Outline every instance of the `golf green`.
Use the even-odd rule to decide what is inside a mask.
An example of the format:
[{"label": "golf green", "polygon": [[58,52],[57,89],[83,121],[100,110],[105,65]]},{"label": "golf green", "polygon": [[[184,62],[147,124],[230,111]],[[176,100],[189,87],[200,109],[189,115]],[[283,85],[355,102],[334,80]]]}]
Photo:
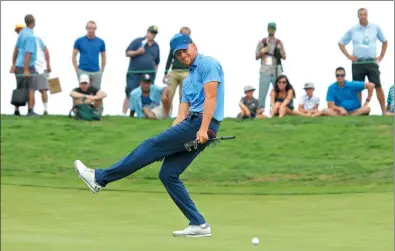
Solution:
[{"label": "golf green", "polygon": [[[192,194],[199,208],[212,226],[213,236],[209,238],[198,239],[188,238],[175,238],[171,236],[172,231],[185,227],[187,222],[166,193],[142,193],[126,191],[102,191],[96,195],[91,193],[81,181],[80,189],[69,189],[45,187],[24,187],[16,185],[2,185],[1,218],[2,231],[1,240],[1,251],[84,251],[88,250],[103,251],[111,250],[118,251],[142,250],[157,251],[195,251],[207,250],[224,251],[257,250],[280,251],[370,251],[374,250],[389,251],[393,249],[393,193],[377,193],[322,195],[278,195],[274,196],[234,195],[212,195]],[[259,237],[261,243],[257,246],[252,246],[251,241],[252,237]]]}]

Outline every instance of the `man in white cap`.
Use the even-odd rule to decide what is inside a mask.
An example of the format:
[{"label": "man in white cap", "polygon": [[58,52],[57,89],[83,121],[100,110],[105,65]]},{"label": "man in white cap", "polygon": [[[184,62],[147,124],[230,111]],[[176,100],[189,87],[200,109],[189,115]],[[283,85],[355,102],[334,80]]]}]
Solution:
[{"label": "man in white cap", "polygon": [[239,106],[241,110],[241,111],[237,116],[237,120],[250,119],[261,119],[267,117],[263,114],[264,110],[264,106],[260,105],[258,100],[257,99],[253,97],[253,94],[256,89],[250,85],[246,85],[244,89],[245,96],[240,99]]},{"label": "man in white cap", "polygon": [[312,116],[314,117],[319,116],[322,114],[321,113],[318,109],[320,102],[320,101],[319,97],[315,96],[314,93],[315,88],[313,83],[305,83],[304,85],[305,95],[301,96],[298,108],[298,111],[308,116]]},{"label": "man in white cap", "polygon": [[73,90],[70,95],[73,99],[73,107],[78,104],[83,104],[81,103],[90,104],[96,109],[100,107],[104,98],[106,97],[106,93],[90,85],[90,79],[89,75],[85,74],[81,74],[79,78],[79,87],[78,87],[74,89]]}]

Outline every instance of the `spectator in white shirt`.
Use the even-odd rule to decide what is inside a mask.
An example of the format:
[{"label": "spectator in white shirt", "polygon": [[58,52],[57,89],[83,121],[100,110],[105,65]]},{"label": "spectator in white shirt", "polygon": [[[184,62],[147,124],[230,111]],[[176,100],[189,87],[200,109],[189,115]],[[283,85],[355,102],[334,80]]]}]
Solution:
[{"label": "spectator in white shirt", "polygon": [[314,93],[315,88],[313,83],[305,83],[304,88],[304,89],[306,93],[300,98],[299,106],[298,107],[298,111],[308,116],[312,116],[314,117],[319,116],[322,114],[321,113],[318,109],[320,102],[320,101],[319,97],[315,96]]},{"label": "spectator in white shirt", "polygon": [[35,63],[35,69],[39,75],[35,76],[37,79],[36,84],[37,85],[33,88],[41,93],[41,95],[44,108],[44,115],[48,115],[48,96],[47,92],[49,87],[48,86],[48,75],[51,71],[50,61],[50,57],[49,52],[47,46],[43,43],[42,39],[36,36],[37,56]]}]

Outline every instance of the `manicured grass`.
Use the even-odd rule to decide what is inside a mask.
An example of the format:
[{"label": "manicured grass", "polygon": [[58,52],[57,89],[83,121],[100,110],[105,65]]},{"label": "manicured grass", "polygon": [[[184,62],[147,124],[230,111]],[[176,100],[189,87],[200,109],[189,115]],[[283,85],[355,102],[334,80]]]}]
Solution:
[{"label": "manicured grass", "polygon": [[[1,116],[1,251],[84,251],[88,250],[103,251],[112,250],[121,251],[140,250],[159,251],[204,250],[227,251],[261,250],[276,251],[352,251],[393,250],[393,240],[393,145],[394,131],[393,118],[377,117],[343,118],[288,118],[238,123],[232,120],[224,121],[219,135],[235,135],[238,139],[223,143],[214,149],[210,148],[200,155],[182,176],[198,207],[212,226],[214,237],[202,239],[172,238],[171,233],[186,226],[187,222],[166,193],[157,177],[160,163],[155,163],[122,180],[112,183],[97,195],[93,195],[73,172],[73,160],[80,159],[93,168],[111,165],[128,153],[143,140],[156,134],[171,125],[171,121],[148,121],[119,117],[105,117],[104,121],[91,123],[72,120],[65,117],[25,118]],[[251,243],[252,237],[260,237],[261,245],[253,247]]]},{"label": "manicured grass", "polygon": [[[332,195],[266,196],[236,195],[192,195],[208,222],[212,225],[213,237],[204,239],[182,238],[173,238],[171,232],[186,226],[187,222],[166,194],[139,193],[102,191],[95,196],[87,188],[83,190],[27,187],[2,185],[1,222],[2,226],[1,241],[1,251],[84,251],[88,250],[103,251],[111,250],[124,251],[136,250],[163,251],[191,251],[210,250],[223,251],[258,250],[283,251],[370,251],[374,250],[389,251],[393,249],[393,193],[373,193]],[[255,247],[251,245],[251,239],[256,236],[260,238],[261,244]]]},{"label": "manicured grass", "polygon": [[[211,193],[241,193],[274,194],[362,192],[393,191],[393,145],[394,131],[393,118],[371,116],[355,118],[288,118],[263,121],[247,121],[239,124],[233,120],[227,120],[221,125],[220,135],[237,135],[237,140],[224,142],[214,149],[209,148],[197,158],[181,177],[191,187],[192,191]],[[171,125],[171,121],[151,121],[139,120],[122,117],[106,117],[100,122],[85,122],[72,120],[66,117],[18,118],[11,116],[2,116],[1,131],[2,136],[1,161],[3,183],[8,184],[34,185],[64,187],[82,187],[74,174],[72,162],[77,158],[92,167],[107,167],[122,158],[143,140],[160,132]],[[142,190],[163,191],[157,179],[160,163],[155,163],[120,182],[111,184],[107,189],[136,190],[132,185],[139,184]]]}]

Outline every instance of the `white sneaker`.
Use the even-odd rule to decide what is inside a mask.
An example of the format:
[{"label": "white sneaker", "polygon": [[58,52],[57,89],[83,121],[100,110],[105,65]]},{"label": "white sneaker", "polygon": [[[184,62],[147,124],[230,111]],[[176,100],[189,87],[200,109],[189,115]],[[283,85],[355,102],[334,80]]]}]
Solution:
[{"label": "white sneaker", "polygon": [[190,225],[186,228],[182,230],[178,231],[174,231],[173,234],[174,237],[208,237],[212,236],[211,232],[211,228],[209,224],[205,223],[207,224],[199,225]]},{"label": "white sneaker", "polygon": [[79,176],[89,188],[93,193],[98,193],[102,187],[100,185],[96,183],[95,178],[95,174],[94,170],[87,167],[79,160],[76,160],[74,163],[75,170]]}]

